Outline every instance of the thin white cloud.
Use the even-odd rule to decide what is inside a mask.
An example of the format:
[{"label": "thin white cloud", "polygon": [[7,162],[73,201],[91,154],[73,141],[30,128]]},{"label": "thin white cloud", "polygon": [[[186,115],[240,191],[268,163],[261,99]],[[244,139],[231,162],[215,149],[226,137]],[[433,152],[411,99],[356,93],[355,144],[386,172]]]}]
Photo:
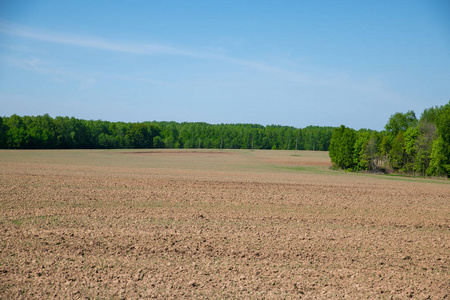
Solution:
[{"label": "thin white cloud", "polygon": [[[40,74],[49,76],[51,80],[57,83],[63,84],[71,81],[78,82],[80,88],[85,89],[96,84],[99,81],[91,75],[61,70],[60,69],[52,68],[48,63],[37,57],[33,57],[26,59],[9,56],[0,55],[0,61],[18,68]],[[128,76],[107,74],[98,72],[94,72],[94,77],[100,77],[103,79],[115,79],[131,81],[155,85],[172,85],[175,83],[164,81],[151,79],[146,77]]]},{"label": "thin white cloud", "polygon": [[102,50],[145,55],[156,55],[160,54],[190,56],[198,56],[198,54],[182,49],[164,45],[152,44],[129,44],[112,42],[97,38],[64,34],[60,34],[52,32],[46,32],[35,30],[31,28],[7,22],[0,22],[0,33],[20,37],[47,42],[97,49]]},{"label": "thin white cloud", "polygon": [[127,76],[119,75],[117,76],[112,76],[113,78],[123,80],[131,81],[149,84],[156,85],[174,85],[174,83],[166,81],[150,79],[145,77]]},{"label": "thin white cloud", "polygon": [[[362,93],[373,93],[392,98],[398,98],[398,96],[390,93],[378,83],[374,84],[369,80],[365,80],[361,78],[351,78],[347,76],[342,76],[331,71],[323,70],[318,70],[313,74],[299,70],[290,70],[261,62],[243,59],[234,58],[226,55],[221,51],[216,52],[213,50],[207,52],[159,44],[153,44],[149,43],[141,44],[129,43],[110,41],[94,37],[90,37],[73,35],[42,31],[12,23],[6,22],[0,20],[0,34],[4,34],[19,37],[52,43],[66,45],[96,49],[100,50],[118,52],[141,55],[167,55],[180,56],[208,60],[217,60],[263,72],[281,80],[314,87],[326,87],[351,90]],[[60,71],[52,70],[38,69],[40,61],[36,60],[31,60],[28,67],[32,66],[34,71],[39,71],[43,73],[61,73]],[[149,81],[154,84],[161,84],[162,82],[145,79],[139,79],[139,81]],[[136,78],[126,78],[129,80],[136,80]]]},{"label": "thin white cloud", "polygon": [[90,76],[81,75],[70,72],[64,71],[49,67],[46,62],[37,57],[33,57],[29,59],[23,59],[14,57],[6,56],[0,56],[0,60],[6,63],[14,66],[21,69],[49,76],[54,82],[65,83],[66,79],[77,82],[80,89],[85,89],[93,85],[97,82],[96,79]]},{"label": "thin white cloud", "polygon": [[80,36],[50,32],[45,32],[37,30],[24,26],[8,22],[0,21],[0,33],[13,36],[47,42],[95,49],[108,51],[121,52],[132,54],[147,55],[175,55],[205,59],[222,60],[237,65],[239,65],[266,72],[283,72],[283,70],[263,63],[229,57],[225,55],[212,52],[208,52],[194,51],[181,48],[158,44],[140,44],[113,42],[93,37]]},{"label": "thin white cloud", "polygon": [[34,57],[29,61],[30,66],[33,67],[37,67],[42,64],[42,60],[40,58]]}]

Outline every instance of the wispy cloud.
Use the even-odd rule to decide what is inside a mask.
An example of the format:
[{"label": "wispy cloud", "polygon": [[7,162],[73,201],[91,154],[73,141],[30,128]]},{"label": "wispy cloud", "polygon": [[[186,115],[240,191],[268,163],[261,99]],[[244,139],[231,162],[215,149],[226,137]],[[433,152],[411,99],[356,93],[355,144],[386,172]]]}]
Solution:
[{"label": "wispy cloud", "polygon": [[45,42],[89,48],[101,50],[143,55],[169,55],[182,56],[203,59],[222,60],[237,65],[243,66],[262,71],[271,72],[281,72],[281,69],[259,62],[234,58],[227,56],[222,53],[213,51],[208,52],[196,50],[191,50],[184,48],[165,45],[148,43],[140,44],[135,43],[115,42],[106,40],[96,37],[81,36],[42,31],[9,22],[0,21],[0,33],[13,36],[31,39]]},{"label": "wispy cloud", "polygon": [[[96,37],[82,36],[43,31],[13,23],[0,21],[0,34],[8,35],[63,45],[67,45],[109,51],[152,56],[156,55],[173,56],[178,56],[206,60],[220,61],[268,74],[274,78],[280,79],[289,82],[315,87],[324,87],[346,89],[362,93],[378,93],[384,96],[388,93],[377,81],[375,85],[371,80],[365,80],[361,78],[352,78],[348,76],[339,74],[328,70],[320,69],[312,73],[298,69],[292,70],[263,62],[237,58],[224,54],[224,51],[217,51],[211,50],[205,51],[188,49],[183,47],[152,43],[135,43],[112,41]],[[41,62],[37,59],[31,59],[26,67],[31,68],[35,71],[57,74],[62,72],[56,70],[42,69],[37,68]],[[162,82],[143,78],[137,80],[155,84],[165,84]],[[123,79],[135,81],[137,79],[132,77]],[[397,98],[393,94],[390,98]],[[18,65],[24,66],[23,62]]]},{"label": "wispy cloud", "polygon": [[91,76],[82,75],[71,72],[64,71],[54,68],[50,66],[44,61],[37,57],[32,57],[28,59],[24,59],[15,57],[7,56],[0,56],[0,60],[8,64],[24,70],[31,71],[40,74],[48,76],[55,82],[64,83],[68,80],[71,81],[77,82],[79,89],[85,89],[93,85],[97,82],[96,79]]},{"label": "wispy cloud", "polygon": [[145,77],[129,76],[117,75],[115,76],[111,76],[115,79],[117,79],[129,81],[139,82],[147,84],[158,85],[174,85],[174,83],[160,80],[158,80],[150,79]]},{"label": "wispy cloud", "polygon": [[0,33],[20,37],[47,42],[97,49],[102,50],[145,55],[156,55],[161,54],[170,55],[197,56],[199,54],[179,48],[164,45],[154,44],[139,44],[121,43],[113,42],[98,38],[65,34],[60,34],[52,32],[46,32],[37,30],[24,26],[8,22],[0,21]]}]

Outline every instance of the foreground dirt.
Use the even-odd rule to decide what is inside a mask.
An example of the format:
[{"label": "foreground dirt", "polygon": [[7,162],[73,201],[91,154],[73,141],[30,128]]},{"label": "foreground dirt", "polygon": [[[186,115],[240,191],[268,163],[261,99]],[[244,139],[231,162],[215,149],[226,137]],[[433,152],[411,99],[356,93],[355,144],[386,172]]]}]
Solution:
[{"label": "foreground dirt", "polygon": [[447,181],[438,181],[355,174],[329,171],[327,153],[318,153],[277,151],[196,152],[190,151],[138,151],[0,151],[0,298],[6,298],[257,298],[295,298],[442,299],[450,297],[450,186]]}]

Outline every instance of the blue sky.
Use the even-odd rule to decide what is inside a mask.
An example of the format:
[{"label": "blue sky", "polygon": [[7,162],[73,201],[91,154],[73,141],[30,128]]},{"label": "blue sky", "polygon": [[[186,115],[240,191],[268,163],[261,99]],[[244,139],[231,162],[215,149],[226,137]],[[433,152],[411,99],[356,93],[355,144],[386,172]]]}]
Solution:
[{"label": "blue sky", "polygon": [[418,118],[425,108],[448,103],[450,99],[450,1],[168,1],[17,1],[2,0],[0,6],[0,115],[31,115],[72,116],[83,119],[135,122],[146,121],[201,121],[211,123],[249,123],[286,125],[303,128],[309,125],[338,126],[342,124],[354,128],[382,129],[392,113],[414,110]]}]

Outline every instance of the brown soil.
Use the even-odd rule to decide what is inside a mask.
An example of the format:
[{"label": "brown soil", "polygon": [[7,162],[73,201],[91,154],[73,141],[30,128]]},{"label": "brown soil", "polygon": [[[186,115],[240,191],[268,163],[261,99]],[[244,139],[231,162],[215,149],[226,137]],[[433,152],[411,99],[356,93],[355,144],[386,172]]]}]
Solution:
[{"label": "brown soil", "polygon": [[328,171],[329,158],[326,152],[296,152],[301,156],[294,156],[294,151],[199,151],[192,155],[192,151],[153,151],[159,155],[127,155],[120,151],[91,151],[0,151],[0,298],[256,298],[322,298],[441,299],[450,297],[450,184],[445,181]]},{"label": "brown soil", "polygon": [[187,155],[192,154],[203,155],[207,154],[220,155],[229,155],[238,154],[233,152],[228,152],[208,151],[204,151],[200,150],[196,151],[188,150],[183,151],[173,150],[163,150],[165,151],[158,150],[160,151],[157,150],[153,151],[135,151],[119,152],[122,154],[130,154],[134,155],[149,154],[158,154],[162,155],[177,154],[182,154]]}]

